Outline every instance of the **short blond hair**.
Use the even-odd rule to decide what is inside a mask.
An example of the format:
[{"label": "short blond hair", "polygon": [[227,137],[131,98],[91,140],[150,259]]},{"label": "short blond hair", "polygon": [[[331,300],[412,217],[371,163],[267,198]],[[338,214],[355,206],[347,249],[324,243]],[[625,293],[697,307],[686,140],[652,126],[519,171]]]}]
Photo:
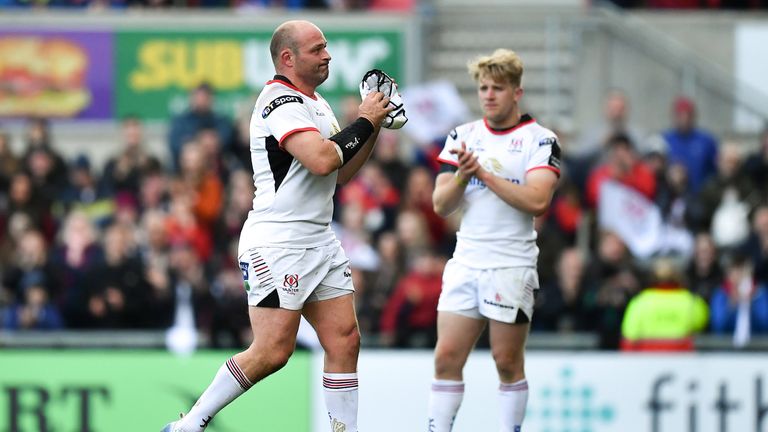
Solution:
[{"label": "short blond hair", "polygon": [[468,63],[469,74],[477,81],[484,77],[489,77],[495,81],[507,81],[516,87],[520,87],[523,73],[523,63],[519,56],[513,51],[506,49],[497,49],[490,55],[481,56]]}]

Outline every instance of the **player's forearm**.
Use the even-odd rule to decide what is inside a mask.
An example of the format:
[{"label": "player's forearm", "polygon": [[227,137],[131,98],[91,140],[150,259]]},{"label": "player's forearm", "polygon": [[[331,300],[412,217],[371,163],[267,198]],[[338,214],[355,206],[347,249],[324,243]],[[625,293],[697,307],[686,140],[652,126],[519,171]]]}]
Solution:
[{"label": "player's forearm", "polygon": [[551,200],[551,195],[544,190],[534,187],[516,184],[485,171],[478,177],[483,183],[503,201],[509,205],[523,212],[536,216],[543,214],[549,207]]},{"label": "player's forearm", "polygon": [[457,177],[449,173],[439,174],[436,180],[436,187],[433,193],[433,208],[435,212],[442,217],[447,217],[458,209],[462,202],[466,186],[463,182],[456,181]]},{"label": "player's forearm", "polygon": [[371,137],[366,142],[361,150],[346,164],[339,169],[339,173],[337,181],[337,184],[345,184],[351,180],[362,167],[369,158],[372,152],[380,130],[380,127],[376,126]]},{"label": "player's forearm", "polygon": [[292,155],[297,158],[306,169],[315,175],[322,176],[326,176],[339,169],[342,164],[334,142],[327,139],[320,139],[315,143],[311,143],[315,151],[311,154],[301,155],[292,152]]}]

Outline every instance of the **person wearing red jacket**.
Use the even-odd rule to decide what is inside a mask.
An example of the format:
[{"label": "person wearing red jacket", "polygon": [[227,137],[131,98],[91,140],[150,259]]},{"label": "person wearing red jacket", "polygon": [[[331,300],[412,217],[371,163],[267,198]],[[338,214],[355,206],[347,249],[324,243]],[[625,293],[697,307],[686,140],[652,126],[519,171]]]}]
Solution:
[{"label": "person wearing red jacket", "polygon": [[442,274],[445,264],[445,260],[431,252],[423,252],[416,259],[411,270],[399,280],[382,313],[380,328],[384,344],[397,347],[434,346],[436,340],[437,306],[442,284]]},{"label": "person wearing red jacket", "polygon": [[594,208],[598,206],[599,201],[600,187],[605,180],[615,180],[638,191],[650,200],[654,199],[656,192],[656,179],[652,170],[638,157],[631,140],[628,136],[619,134],[608,139],[609,154],[606,162],[594,168],[587,179],[586,194],[586,200],[589,206]]}]

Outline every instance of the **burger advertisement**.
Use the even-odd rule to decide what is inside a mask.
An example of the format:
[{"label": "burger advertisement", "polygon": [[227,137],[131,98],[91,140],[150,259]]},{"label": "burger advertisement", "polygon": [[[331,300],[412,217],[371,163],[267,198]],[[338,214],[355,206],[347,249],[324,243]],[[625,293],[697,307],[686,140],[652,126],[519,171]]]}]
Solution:
[{"label": "burger advertisement", "polygon": [[99,32],[0,32],[0,117],[7,118],[34,116],[87,119],[107,119],[112,117],[112,93],[113,67],[111,34]]}]

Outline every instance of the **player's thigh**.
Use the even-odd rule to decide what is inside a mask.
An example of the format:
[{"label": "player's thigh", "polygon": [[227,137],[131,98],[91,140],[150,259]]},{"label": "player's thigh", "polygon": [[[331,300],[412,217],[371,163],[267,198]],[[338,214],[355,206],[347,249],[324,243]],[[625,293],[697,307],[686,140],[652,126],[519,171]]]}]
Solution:
[{"label": "player's thigh", "polygon": [[276,349],[279,347],[293,351],[296,341],[296,336],[300,322],[301,312],[287,309],[258,307],[249,306],[249,315],[253,336],[252,348],[257,350],[270,349]]},{"label": "player's thigh", "polygon": [[489,320],[489,339],[493,356],[497,361],[508,365],[521,362],[524,355],[525,346],[530,327],[530,323],[513,324],[491,320]]},{"label": "player's thigh", "polygon": [[352,273],[349,261],[339,241],[320,249],[326,267],[322,275],[318,279],[318,285],[306,300],[306,304],[330,300],[339,297],[347,296],[355,292],[352,277]]},{"label": "player's thigh", "polygon": [[484,329],[486,324],[486,320],[474,318],[451,312],[440,311],[438,314],[437,324],[438,338],[435,351],[435,360],[437,368],[463,366],[470,352],[471,352]]},{"label": "player's thigh", "polygon": [[478,311],[478,280],[483,271],[468,267],[452,258],[447,262],[443,272],[442,283],[442,289],[437,308],[439,312],[449,312],[465,316],[471,318],[481,319],[482,317]]}]

